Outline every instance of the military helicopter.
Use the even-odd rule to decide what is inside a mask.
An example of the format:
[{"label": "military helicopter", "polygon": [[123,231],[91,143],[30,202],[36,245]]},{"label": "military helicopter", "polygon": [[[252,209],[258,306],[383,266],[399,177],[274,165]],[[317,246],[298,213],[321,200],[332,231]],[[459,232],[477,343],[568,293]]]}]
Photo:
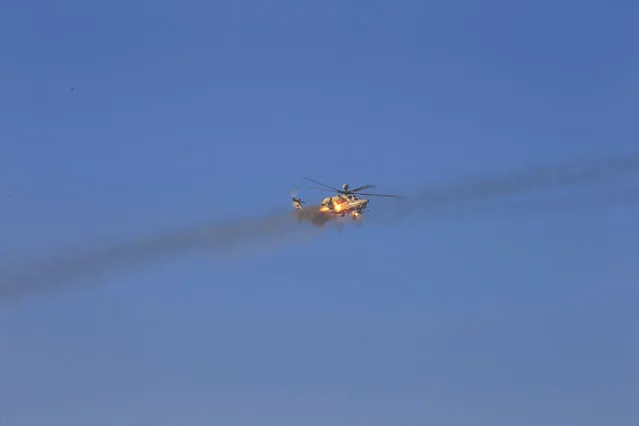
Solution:
[{"label": "military helicopter", "polygon": [[[374,188],[374,185],[364,185],[353,189],[347,184],[342,184],[342,189],[334,188],[307,177],[302,178],[321,186],[323,188],[311,187],[310,189],[336,192],[338,195],[324,198],[320,204],[319,211],[324,213],[328,213],[337,217],[343,217],[347,214],[351,215],[353,220],[357,220],[364,211],[368,205],[369,201],[368,199],[361,198],[357,195],[402,198],[402,196],[396,195],[369,193],[359,192],[365,189]],[[297,212],[303,210],[303,205],[307,203],[295,195],[297,194],[292,194],[293,206]]]}]

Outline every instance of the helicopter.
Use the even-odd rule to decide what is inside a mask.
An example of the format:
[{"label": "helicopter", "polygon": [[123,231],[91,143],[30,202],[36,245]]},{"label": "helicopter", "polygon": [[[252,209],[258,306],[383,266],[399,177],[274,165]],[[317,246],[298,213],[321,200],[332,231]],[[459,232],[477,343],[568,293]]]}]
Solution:
[{"label": "helicopter", "polygon": [[[310,189],[336,192],[337,195],[324,198],[319,205],[319,212],[336,217],[343,217],[349,213],[353,220],[357,220],[367,207],[369,202],[368,199],[361,198],[358,196],[374,196],[396,198],[404,198],[399,195],[368,193],[359,192],[365,189],[374,188],[376,185],[364,185],[350,190],[349,184],[343,184],[341,189],[332,187],[319,182],[308,177],[302,178],[308,180],[322,187],[323,188],[311,187]],[[302,200],[293,193],[292,196],[293,207],[298,212],[302,211],[306,202]]]}]

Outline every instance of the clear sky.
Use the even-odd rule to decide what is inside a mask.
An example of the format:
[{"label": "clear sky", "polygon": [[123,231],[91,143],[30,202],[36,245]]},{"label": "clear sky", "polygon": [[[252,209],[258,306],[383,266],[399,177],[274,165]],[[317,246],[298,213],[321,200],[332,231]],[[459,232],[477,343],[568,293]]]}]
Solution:
[{"label": "clear sky", "polygon": [[[635,151],[639,134],[639,3],[630,1],[239,1],[155,1],[5,0],[0,3],[0,167],[2,256],[50,253],[53,247],[124,238],[145,231],[178,228],[290,207],[290,190],[304,185],[299,176],[311,176],[332,185],[373,183],[384,193],[452,181],[467,173],[501,174],[521,167]],[[597,209],[537,210],[532,214],[462,215],[404,223],[372,223],[271,250],[255,249],[232,256],[192,256],[84,282],[75,291],[56,293],[2,306],[0,318],[0,426],[207,425],[470,425],[639,425],[639,352],[637,207],[630,204]],[[301,190],[305,200],[324,195]],[[371,207],[386,205],[393,202],[377,198]]]}]

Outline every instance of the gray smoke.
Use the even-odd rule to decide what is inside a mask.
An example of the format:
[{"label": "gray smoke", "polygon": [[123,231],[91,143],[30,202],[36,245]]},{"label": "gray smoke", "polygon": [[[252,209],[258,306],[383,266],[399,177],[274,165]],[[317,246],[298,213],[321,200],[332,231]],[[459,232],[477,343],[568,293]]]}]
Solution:
[{"label": "gray smoke", "polygon": [[[290,212],[280,212],[257,218],[239,220],[228,224],[180,229],[97,248],[82,247],[74,251],[61,251],[41,260],[28,259],[21,265],[0,265],[0,300],[11,301],[30,295],[60,290],[71,284],[92,280],[105,274],[143,265],[169,261],[177,257],[196,252],[223,253],[242,248],[250,248],[288,241],[292,238],[308,234],[305,224],[315,218],[314,206],[306,210],[305,223],[298,223]],[[501,205],[482,206],[484,202],[504,197],[530,195],[568,187],[591,188],[639,173],[639,153],[578,165],[540,168],[498,177],[474,177],[456,184],[431,187],[418,191],[416,195],[386,208],[376,203],[371,214],[374,222],[405,220],[418,213],[427,218],[455,217],[454,212],[468,215],[489,216],[501,213],[523,213],[543,210],[582,209],[639,201],[638,190],[606,192],[594,197],[535,201],[513,203],[509,200]]]},{"label": "gray smoke", "polygon": [[434,187],[428,187],[418,190],[414,196],[403,199],[380,210],[380,219],[395,219],[417,214],[430,214],[444,209],[471,208],[493,199],[541,194],[566,188],[593,189],[628,178],[639,175],[639,152],[624,156],[611,156],[605,159],[583,163],[551,167],[543,167],[514,172],[500,176],[471,176],[456,183]]},{"label": "gray smoke", "polygon": [[[475,203],[446,205],[430,205],[425,216],[411,215],[404,215],[404,223],[425,218],[430,222],[441,220],[456,221],[467,219],[475,220],[519,218],[540,213],[574,213],[600,211],[604,209],[626,207],[633,205],[639,206],[639,186],[625,189],[609,189],[605,191],[592,192],[588,194],[579,196],[573,195],[539,199],[512,199],[484,200]],[[379,217],[379,222],[394,220],[391,215],[386,214]],[[374,222],[378,221],[376,217]]]},{"label": "gray smoke", "polygon": [[45,259],[37,260],[30,259],[21,265],[6,265],[0,268],[0,300],[15,300],[30,294],[55,291],[85,279],[96,278],[104,274],[143,265],[169,261],[179,256],[197,252],[218,253],[228,253],[241,248],[265,245],[269,247],[296,238],[309,236],[309,229],[296,221],[289,212],[280,212],[263,218],[245,219],[224,225],[210,226],[202,226],[171,231],[96,248],[82,247],[76,250],[58,252]]}]

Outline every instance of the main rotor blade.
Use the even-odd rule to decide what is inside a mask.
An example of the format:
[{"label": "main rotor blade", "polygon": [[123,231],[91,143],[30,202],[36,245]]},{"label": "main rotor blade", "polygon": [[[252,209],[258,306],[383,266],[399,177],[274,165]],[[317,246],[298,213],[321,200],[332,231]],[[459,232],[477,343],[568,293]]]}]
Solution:
[{"label": "main rotor blade", "polygon": [[307,187],[307,189],[323,191],[330,192],[339,192],[337,191],[332,190],[325,188],[311,187]]},{"label": "main rotor blade", "polygon": [[373,185],[363,185],[363,186],[356,188],[347,190],[349,191],[347,192],[356,192],[360,191],[364,189],[374,188],[377,186]]},{"label": "main rotor blade", "polygon": [[365,193],[357,193],[357,195],[372,196],[386,197],[397,198],[404,198],[404,196],[396,195],[383,194]]},{"label": "main rotor blade", "polygon": [[329,186],[317,181],[312,179],[308,177],[304,177],[302,178],[310,181],[314,183],[329,189],[333,191],[337,191],[337,192],[341,191],[341,190]]}]

